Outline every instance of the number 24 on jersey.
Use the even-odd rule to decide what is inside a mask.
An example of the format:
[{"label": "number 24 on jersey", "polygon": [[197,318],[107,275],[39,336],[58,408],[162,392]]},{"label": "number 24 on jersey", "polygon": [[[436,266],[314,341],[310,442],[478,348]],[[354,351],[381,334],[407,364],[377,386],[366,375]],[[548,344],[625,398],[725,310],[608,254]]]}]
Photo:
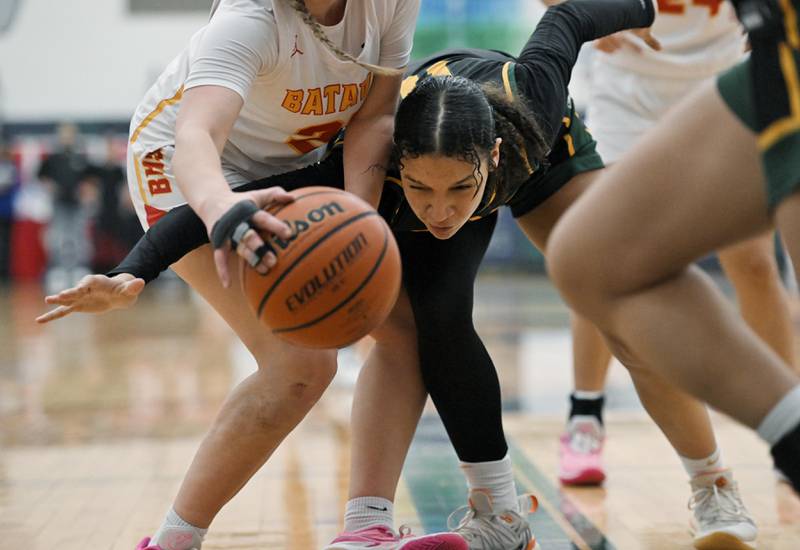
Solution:
[{"label": "number 24 on jersey", "polygon": [[674,14],[684,14],[687,5],[702,6],[707,7],[710,11],[711,16],[716,16],[719,12],[720,6],[724,0],[658,0],[658,5],[659,13]]}]

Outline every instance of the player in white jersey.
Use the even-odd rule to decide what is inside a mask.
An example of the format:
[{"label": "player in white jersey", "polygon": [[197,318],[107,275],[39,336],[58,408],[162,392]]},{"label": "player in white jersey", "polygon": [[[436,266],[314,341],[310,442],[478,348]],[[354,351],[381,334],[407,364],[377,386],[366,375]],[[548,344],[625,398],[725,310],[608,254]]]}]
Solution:
[{"label": "player in white jersey", "polygon": [[[131,196],[142,223],[147,228],[173,207],[187,202],[204,222],[215,249],[205,245],[173,265],[174,270],[217,310],[255,357],[259,369],[233,390],[199,449],[170,511],[156,534],[141,541],[136,550],[199,550],[206,531],[216,514],[260,468],[321,395],[336,371],[336,350],[302,350],[276,339],[253,317],[241,292],[228,286],[239,268],[231,248],[262,272],[276,261],[271,253],[260,264],[256,252],[263,243],[254,228],[288,237],[286,227],[260,208],[289,198],[281,188],[235,194],[231,189],[245,182],[301,167],[319,159],[326,144],[342,127],[347,126],[344,157],[345,187],[377,206],[385,175],[373,167],[387,164],[402,72],[410,56],[419,0],[222,0],[215,3],[209,23],[193,36],[188,47],[167,67],[136,110],[131,125],[128,166]],[[386,543],[399,548],[409,538],[388,532],[382,534]],[[143,281],[133,278],[121,292],[135,294]],[[413,342],[406,349],[414,354]]]},{"label": "player in white jersey", "polygon": [[[587,117],[600,154],[607,164],[616,162],[635,141],[655,124],[669,108],[701,84],[742,59],[746,40],[731,4],[721,0],[658,0],[659,13],[651,30],[663,47],[659,52],[650,49],[632,32],[619,33],[597,41],[592,70],[592,85],[588,104]],[[601,455],[604,438],[602,419],[605,380],[611,354],[596,328],[581,317],[573,316],[573,337],[575,390],[571,397],[570,419],[561,443],[559,476],[564,484],[597,484],[605,477]],[[763,236],[719,252],[720,262],[735,288],[744,317],[755,331],[790,364],[793,357],[792,327],[787,298],[779,277],[773,251],[774,233]],[[745,544],[754,540],[756,531],[734,506],[729,517],[712,517],[704,512],[705,493],[712,490],[708,485],[709,473],[723,466],[712,435],[704,439],[688,433],[685,441],[676,446],[695,490],[693,522],[696,544],[709,545],[718,532],[728,532],[741,540],[722,544]]]}]

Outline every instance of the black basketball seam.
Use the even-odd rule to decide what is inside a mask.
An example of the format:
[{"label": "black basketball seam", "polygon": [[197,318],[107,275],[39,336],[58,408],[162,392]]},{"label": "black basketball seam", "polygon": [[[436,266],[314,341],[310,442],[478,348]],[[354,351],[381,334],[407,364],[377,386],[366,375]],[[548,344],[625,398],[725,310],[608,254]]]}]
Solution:
[{"label": "black basketball seam", "polygon": [[265,294],[258,306],[257,313],[257,317],[260,318],[267,301],[277,287],[298,264],[324,241],[335,233],[354,222],[369,216],[378,215],[376,211],[367,211],[354,216],[343,222],[318,239],[313,245],[305,250],[281,275],[273,284]]},{"label": "black basketball seam", "polygon": [[345,191],[338,188],[331,187],[330,189],[309,193],[296,198],[290,203],[284,204],[279,205],[278,209],[272,212],[267,212],[273,215],[280,213],[283,209],[296,203],[303,199],[308,197],[312,197],[321,194],[325,194],[335,192],[339,195],[346,193]]},{"label": "black basketball seam", "polygon": [[276,334],[289,332],[309,327],[325,319],[343,307],[353,299],[370,281],[382,263],[388,248],[388,233],[387,228],[384,224],[384,239],[383,248],[373,268],[357,288],[346,298],[326,313],[318,318],[296,326],[277,329],[271,331]]},{"label": "black basketball seam", "polygon": [[[266,210],[270,215],[276,216],[287,207],[297,203],[304,198],[316,196],[322,194],[334,193],[340,195],[346,193],[344,190],[332,187],[324,190],[317,191],[303,195],[294,199],[291,203],[278,205],[277,210],[271,211]],[[247,275],[247,271],[246,268],[243,272],[243,276],[242,281],[244,285]]]}]

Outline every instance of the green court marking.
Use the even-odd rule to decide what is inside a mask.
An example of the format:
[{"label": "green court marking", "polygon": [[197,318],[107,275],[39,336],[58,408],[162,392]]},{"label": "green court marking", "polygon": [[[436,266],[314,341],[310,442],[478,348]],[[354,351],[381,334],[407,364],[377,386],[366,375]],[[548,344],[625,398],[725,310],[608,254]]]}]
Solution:
[{"label": "green court marking", "polygon": [[[524,452],[509,440],[509,452],[516,471],[521,473],[528,481],[528,487],[532,484],[535,488],[532,492],[541,500],[545,500],[557,509],[592,550],[616,550],[614,546],[596,526],[578,510],[574,503],[567,498],[527,457]],[[537,529],[535,520],[542,510],[540,505],[539,511],[533,515],[531,523],[537,538],[543,546],[543,550],[547,550],[551,547],[544,542],[544,537],[540,535]],[[573,544],[568,548],[574,548]],[[521,491],[522,486],[518,485]]]},{"label": "green court marking", "polygon": [[[435,415],[425,415],[421,421],[405,464],[403,473],[425,533],[447,531],[447,518],[451,512],[467,503],[467,490],[463,476],[458,467],[458,461],[440,420]],[[520,492],[533,492],[541,500],[546,500],[563,514],[566,519],[593,550],[615,550],[613,546],[592,523],[571,504],[517,447],[512,445],[509,451],[515,466],[517,487]],[[569,536],[544,507],[540,506],[538,511],[529,517],[533,531],[543,550],[570,550],[576,548]]]}]

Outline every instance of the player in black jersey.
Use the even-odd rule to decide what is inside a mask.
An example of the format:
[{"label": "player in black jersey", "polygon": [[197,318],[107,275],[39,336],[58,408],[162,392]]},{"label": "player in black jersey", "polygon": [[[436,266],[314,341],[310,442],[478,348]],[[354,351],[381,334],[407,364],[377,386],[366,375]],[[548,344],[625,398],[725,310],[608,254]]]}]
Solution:
[{"label": "player in black jersey", "polygon": [[[398,371],[367,365],[372,386],[384,388],[383,400],[358,390],[356,405],[363,410],[365,400],[374,399],[386,412],[388,399],[418,405],[417,411],[403,413],[405,421],[417,419],[426,389],[433,397],[473,488],[473,512],[457,530],[472,548],[524,548],[532,537],[518,507],[500,419],[500,395],[496,372],[472,324],[472,286],[494,226],[498,206],[509,205],[532,241],[544,249],[552,225],[588,184],[602,163],[567,97],[567,83],[581,43],[623,28],[645,26],[652,21],[652,4],[611,0],[576,0],[549,10],[518,59],[498,52],[452,51],[416,64],[406,83],[407,95],[398,112],[395,136],[395,158],[400,178],[387,178],[380,208],[395,229],[404,259],[404,281],[416,323],[420,364],[425,386],[397,392]],[[372,525],[364,510],[389,508],[413,427],[399,429],[390,414],[368,415],[355,422],[353,480],[363,485],[350,495],[363,498],[366,485],[381,487],[368,493],[379,498],[371,501],[355,498],[348,507],[347,525]],[[204,231],[192,229],[192,211],[175,209],[152,228],[135,253],[114,272],[150,277],[193,247],[208,241]],[[287,187],[342,181],[336,147],[326,161],[307,170],[253,184],[250,188],[281,184]],[[704,409],[658,380],[648,380],[645,373],[640,385],[656,384],[658,399],[674,398],[687,406],[676,407],[684,420],[681,431],[697,431],[713,440]],[[420,375],[415,364],[404,366],[403,379],[412,380]],[[359,541],[337,541],[335,548],[356,548]],[[512,521],[501,522],[481,521],[502,513]],[[363,467],[370,448],[378,466]],[[74,306],[57,298],[50,301],[68,309]],[[374,437],[389,439],[385,445]]]},{"label": "player in black jersey", "polygon": [[608,170],[557,226],[550,241],[550,271],[568,302],[599,325],[619,358],[632,367],[645,365],[689,392],[754,429],[770,444],[776,466],[800,492],[800,380],[728,307],[716,289],[691,262],[706,254],[778,226],[796,268],[800,262],[800,29],[797,16],[800,9],[799,0],[742,0],[735,2],[740,19],[750,34],[751,57],[681,103],[620,161]]}]

